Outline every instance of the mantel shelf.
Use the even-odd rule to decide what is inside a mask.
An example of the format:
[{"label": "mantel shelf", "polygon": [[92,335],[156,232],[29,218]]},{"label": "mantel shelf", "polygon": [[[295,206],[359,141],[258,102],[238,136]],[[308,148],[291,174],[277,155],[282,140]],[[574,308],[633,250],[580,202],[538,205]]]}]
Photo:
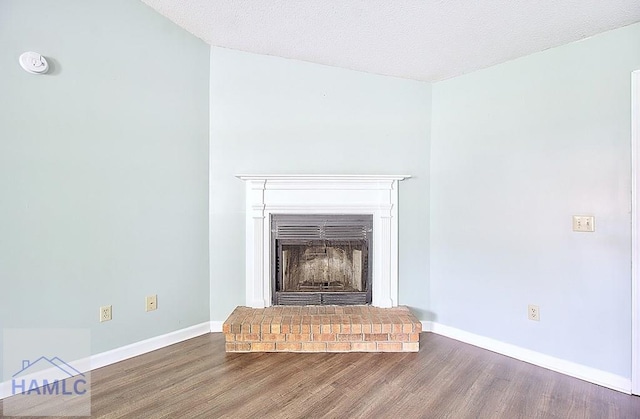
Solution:
[{"label": "mantel shelf", "polygon": [[340,181],[368,181],[391,180],[402,180],[410,178],[410,175],[386,175],[364,174],[310,174],[305,175],[289,174],[237,174],[236,177],[242,180],[285,180],[289,181],[294,180],[303,180]]}]

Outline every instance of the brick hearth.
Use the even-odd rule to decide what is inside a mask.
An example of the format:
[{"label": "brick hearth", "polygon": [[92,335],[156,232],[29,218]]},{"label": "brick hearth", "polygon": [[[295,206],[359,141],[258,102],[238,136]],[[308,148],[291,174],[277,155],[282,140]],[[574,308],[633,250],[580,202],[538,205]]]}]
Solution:
[{"label": "brick hearth", "polygon": [[420,321],[413,315],[407,307],[381,308],[366,306],[276,306],[259,309],[240,306],[236,308],[223,325],[227,352],[417,352],[419,348],[419,334],[422,329]]}]

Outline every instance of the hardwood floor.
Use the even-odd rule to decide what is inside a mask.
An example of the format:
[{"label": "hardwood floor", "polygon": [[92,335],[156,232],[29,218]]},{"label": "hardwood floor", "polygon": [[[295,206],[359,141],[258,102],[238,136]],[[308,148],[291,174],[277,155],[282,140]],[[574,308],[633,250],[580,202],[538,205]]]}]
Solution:
[{"label": "hardwood floor", "polygon": [[203,336],[109,366],[92,372],[92,413],[94,417],[111,418],[361,418],[599,418],[640,418],[640,397],[630,396],[430,333],[421,333],[419,353],[264,353],[226,354],[223,334],[216,333]]}]

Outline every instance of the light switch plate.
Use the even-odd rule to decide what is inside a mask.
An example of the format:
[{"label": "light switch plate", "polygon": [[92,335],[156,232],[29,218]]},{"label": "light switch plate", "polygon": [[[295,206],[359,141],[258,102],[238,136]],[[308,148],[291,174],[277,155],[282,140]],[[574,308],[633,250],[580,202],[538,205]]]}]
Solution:
[{"label": "light switch plate", "polygon": [[587,216],[573,215],[573,231],[580,232],[595,232],[595,224],[594,216]]}]

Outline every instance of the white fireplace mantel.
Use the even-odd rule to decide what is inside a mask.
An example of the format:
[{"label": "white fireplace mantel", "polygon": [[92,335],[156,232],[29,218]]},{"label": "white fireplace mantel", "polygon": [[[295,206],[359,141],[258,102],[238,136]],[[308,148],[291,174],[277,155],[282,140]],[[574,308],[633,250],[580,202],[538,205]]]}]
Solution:
[{"label": "white fireplace mantel", "polygon": [[369,214],[373,216],[372,250],[371,255],[373,264],[372,279],[372,305],[378,307],[393,307],[398,305],[398,181],[411,177],[407,175],[236,175],[246,183],[246,305],[255,308],[272,306],[270,214]]}]

